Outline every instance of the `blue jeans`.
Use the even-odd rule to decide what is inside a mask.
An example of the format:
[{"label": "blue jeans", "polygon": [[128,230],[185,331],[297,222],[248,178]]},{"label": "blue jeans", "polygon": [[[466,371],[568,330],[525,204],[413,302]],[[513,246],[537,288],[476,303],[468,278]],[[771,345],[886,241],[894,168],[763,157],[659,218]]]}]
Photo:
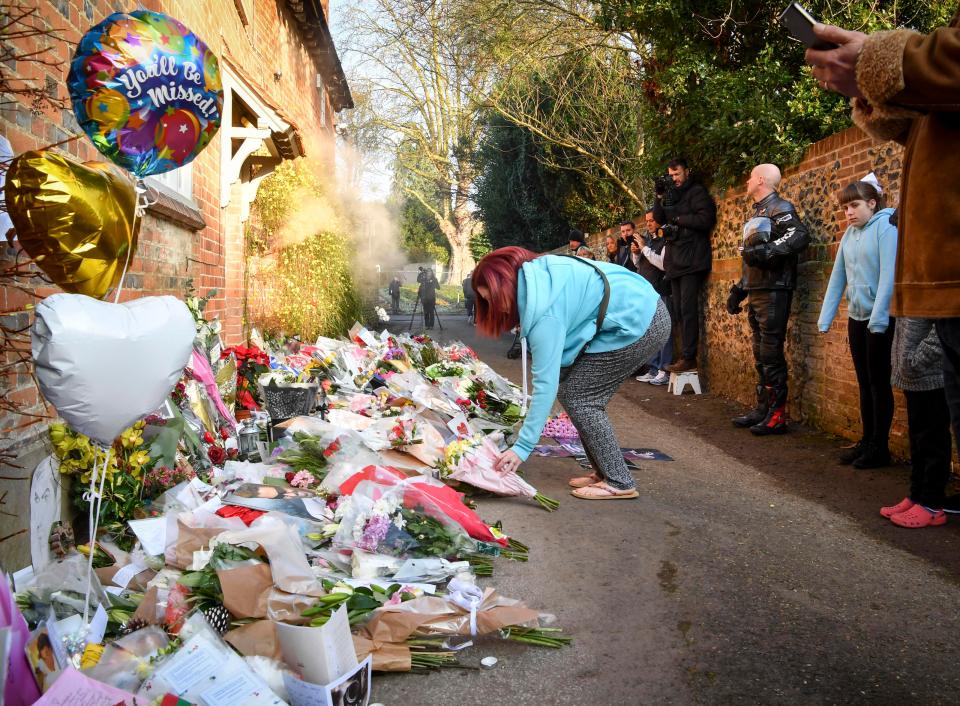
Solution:
[{"label": "blue jeans", "polygon": [[[664,370],[665,367],[673,362],[673,338],[671,329],[671,333],[664,345],[651,360],[648,364],[650,367],[659,371]],[[664,303],[669,311],[671,307],[670,297],[662,297]]]}]

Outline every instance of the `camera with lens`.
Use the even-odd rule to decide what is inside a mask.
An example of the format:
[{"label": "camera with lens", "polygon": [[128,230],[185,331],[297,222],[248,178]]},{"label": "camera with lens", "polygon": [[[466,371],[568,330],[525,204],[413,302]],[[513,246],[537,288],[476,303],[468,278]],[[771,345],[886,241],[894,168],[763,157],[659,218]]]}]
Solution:
[{"label": "camera with lens", "polygon": [[655,187],[655,193],[660,196],[661,203],[664,208],[670,208],[676,203],[676,188],[672,177],[668,174],[663,174],[656,177],[654,181]]},{"label": "camera with lens", "polygon": [[673,185],[672,179],[669,174],[661,174],[655,178],[655,190],[657,194],[665,194]]}]

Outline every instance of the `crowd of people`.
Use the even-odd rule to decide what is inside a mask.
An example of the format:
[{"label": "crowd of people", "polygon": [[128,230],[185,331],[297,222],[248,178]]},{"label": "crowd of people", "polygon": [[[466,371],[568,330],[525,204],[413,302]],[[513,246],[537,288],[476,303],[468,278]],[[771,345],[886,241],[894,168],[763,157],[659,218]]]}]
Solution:
[{"label": "crowd of people", "polygon": [[[837,199],[847,221],[821,307],[818,329],[829,331],[845,293],[849,350],[860,393],[861,439],[837,460],[865,470],[890,464],[888,440],[894,411],[893,385],[903,390],[907,403],[912,472],[910,490],[902,500],[879,511],[898,526],[914,528],[943,525],[954,501],[946,496],[952,457],[951,425],[960,442],[960,239],[960,185],[935,177],[954,159],[948,147],[960,144],[960,129],[956,122],[956,76],[960,68],[960,12],[950,25],[925,36],[905,29],[868,35],[817,24],[817,37],[834,48],[808,50],[806,58],[823,90],[836,90],[852,98],[854,121],[875,138],[895,140],[906,146],[898,209],[887,208],[883,188],[872,173],[843,187]],[[570,230],[569,256],[541,256],[518,247],[501,248],[485,257],[475,269],[476,323],[481,332],[495,336],[517,327],[532,353],[533,397],[518,442],[499,459],[500,468],[512,471],[527,458],[542,429],[553,400],[559,398],[579,432],[594,473],[570,481],[575,496],[587,499],[624,499],[638,496],[604,409],[617,388],[643,363],[649,368],[637,380],[664,385],[670,374],[697,369],[701,290],[712,263],[711,233],[717,221],[715,201],[682,159],[674,159],[656,185],[656,199],[645,215],[642,234],[630,220],[604,240],[605,258],[590,251],[581,231]],[[757,378],[755,407],[732,422],[760,436],[787,432],[788,374],[783,348],[798,274],[797,260],[810,241],[809,232],[793,205],[778,194],[781,171],[770,163],[754,167],[745,188],[753,204],[743,227],[741,277],[731,288],[726,304],[730,315],[738,315],[746,302]],[[677,360],[672,360],[674,331],[679,343]],[[932,179],[942,186],[933,194],[927,189]]]}]

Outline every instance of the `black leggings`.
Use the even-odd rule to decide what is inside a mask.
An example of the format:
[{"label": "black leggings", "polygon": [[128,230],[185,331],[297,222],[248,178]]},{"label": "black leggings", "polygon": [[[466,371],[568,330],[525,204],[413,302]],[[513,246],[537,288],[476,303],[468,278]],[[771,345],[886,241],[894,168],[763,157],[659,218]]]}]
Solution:
[{"label": "black leggings", "polygon": [[928,391],[904,391],[907,404],[912,471],[911,476],[910,499],[933,509],[943,508],[945,490],[950,477],[952,453],[952,444],[950,430],[950,415],[944,388]]},{"label": "black leggings", "polygon": [[891,352],[895,321],[891,316],[887,330],[882,333],[871,333],[868,329],[868,321],[858,321],[848,318],[848,339],[859,388],[861,421],[864,441],[884,449],[888,448],[888,441],[894,410],[894,399],[891,384]]}]

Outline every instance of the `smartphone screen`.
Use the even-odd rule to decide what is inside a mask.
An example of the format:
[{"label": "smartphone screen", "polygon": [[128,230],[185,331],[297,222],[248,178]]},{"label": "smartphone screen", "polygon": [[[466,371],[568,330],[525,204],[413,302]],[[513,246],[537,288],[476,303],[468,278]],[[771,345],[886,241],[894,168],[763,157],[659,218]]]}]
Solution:
[{"label": "smartphone screen", "polygon": [[820,50],[836,49],[838,45],[818,39],[812,30],[816,20],[800,3],[793,2],[780,15],[779,20],[794,38],[798,40],[808,47]]}]

